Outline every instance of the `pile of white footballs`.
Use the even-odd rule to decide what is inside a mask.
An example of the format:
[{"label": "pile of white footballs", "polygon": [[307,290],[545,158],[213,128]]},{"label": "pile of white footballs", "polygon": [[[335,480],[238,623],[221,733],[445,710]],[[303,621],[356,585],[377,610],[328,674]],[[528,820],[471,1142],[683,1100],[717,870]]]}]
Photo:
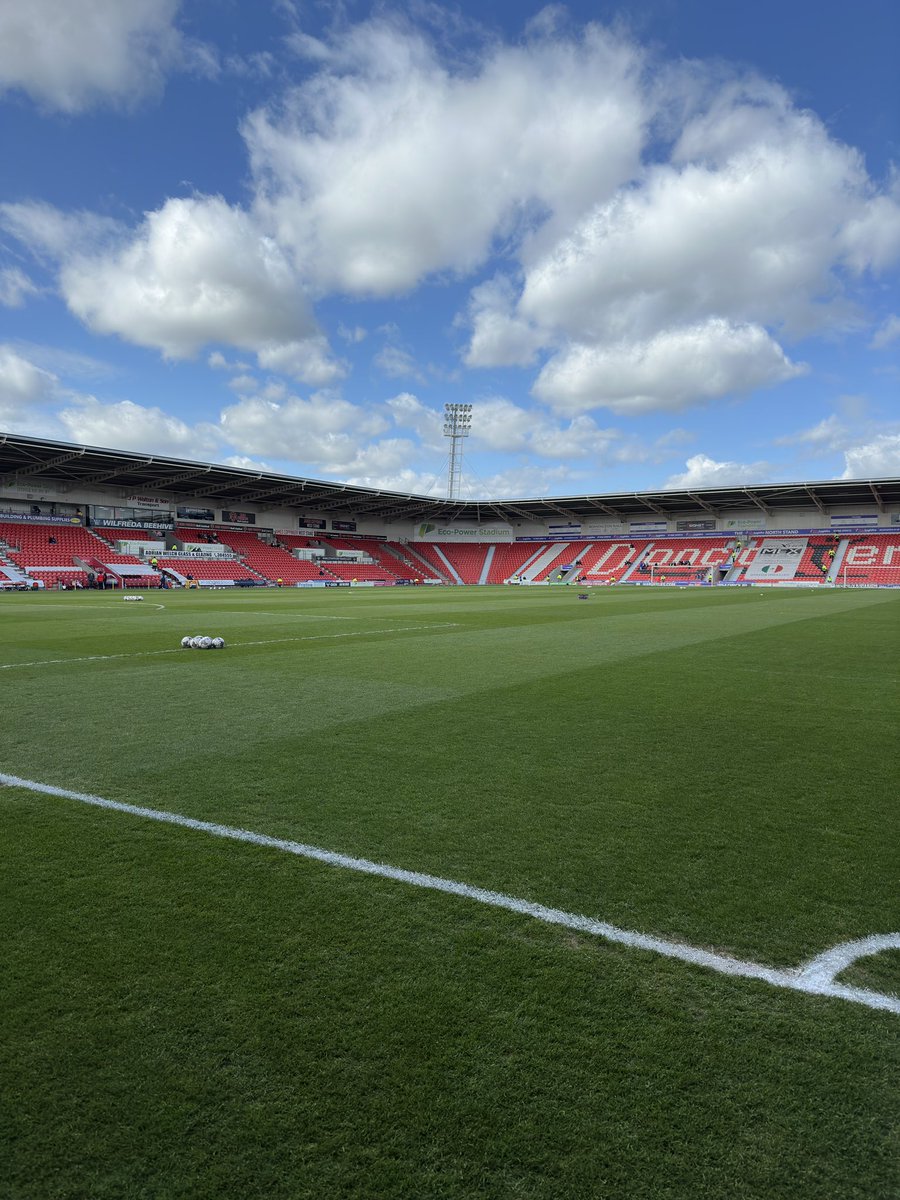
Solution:
[{"label": "pile of white footballs", "polygon": [[199,636],[186,636],[181,639],[181,647],[188,649],[224,649],[226,644],[223,638],[219,637]]}]

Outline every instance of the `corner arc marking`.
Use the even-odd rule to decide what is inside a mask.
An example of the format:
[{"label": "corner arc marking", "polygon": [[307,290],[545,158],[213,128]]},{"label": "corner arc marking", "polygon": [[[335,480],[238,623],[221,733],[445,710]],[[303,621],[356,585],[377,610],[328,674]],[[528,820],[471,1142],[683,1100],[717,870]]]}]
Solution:
[{"label": "corner arc marking", "polygon": [[883,934],[876,934],[838,944],[826,950],[800,967],[798,975],[798,982],[827,986],[832,985],[841,987],[835,984],[836,977],[858,960],[891,949],[900,949],[900,931]]}]

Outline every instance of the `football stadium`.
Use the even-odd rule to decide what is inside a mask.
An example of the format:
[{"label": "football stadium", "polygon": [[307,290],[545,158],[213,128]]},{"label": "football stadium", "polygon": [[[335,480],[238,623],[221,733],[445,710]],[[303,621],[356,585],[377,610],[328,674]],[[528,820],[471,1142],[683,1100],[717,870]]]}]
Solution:
[{"label": "football stadium", "polygon": [[900,479],[871,479],[479,502],[426,497],[9,434],[0,436],[0,672],[4,698],[0,763],[4,855],[4,1194],[11,1198],[264,1197],[888,1197],[898,1191],[897,1083],[900,1066],[900,921],[896,808],[900,695]]}]

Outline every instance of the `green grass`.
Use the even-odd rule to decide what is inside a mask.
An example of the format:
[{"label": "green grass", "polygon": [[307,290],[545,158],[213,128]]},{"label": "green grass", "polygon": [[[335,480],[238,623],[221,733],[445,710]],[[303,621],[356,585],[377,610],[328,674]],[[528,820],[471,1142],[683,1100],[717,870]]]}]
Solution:
[{"label": "green grass", "polygon": [[[54,1198],[557,1197],[887,1197],[900,1189],[897,1089],[900,1017],[731,978],[464,901],[24,790],[0,788],[5,874],[0,1194],[17,1200]],[[776,966],[793,966],[839,941],[899,929],[896,806],[900,593],[610,589],[579,602],[574,588],[176,593],[130,605],[114,594],[0,596],[0,771],[426,871]],[[850,967],[845,982],[900,993],[900,955],[890,951]],[[222,634],[224,654],[177,650],[182,634]]]}]

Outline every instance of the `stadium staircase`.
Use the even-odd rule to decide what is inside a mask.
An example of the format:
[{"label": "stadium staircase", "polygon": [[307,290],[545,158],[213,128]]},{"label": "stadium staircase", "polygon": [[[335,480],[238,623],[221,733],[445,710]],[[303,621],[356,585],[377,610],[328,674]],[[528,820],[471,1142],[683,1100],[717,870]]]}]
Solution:
[{"label": "stadium staircase", "polygon": [[20,586],[26,586],[34,582],[24,569],[18,566],[7,554],[13,548],[0,536],[0,577],[7,582],[3,585]]},{"label": "stadium staircase", "polygon": [[434,546],[450,565],[460,582],[464,584],[478,584],[483,571],[489,544],[439,543]]},{"label": "stadium staircase", "polygon": [[501,543],[494,546],[494,553],[491,559],[487,576],[485,581],[489,584],[500,584],[509,582],[526,571],[543,551],[544,547],[540,545],[536,550],[532,543]]},{"label": "stadium staircase", "polygon": [[637,542],[618,539],[592,543],[589,551],[582,558],[582,572],[587,576],[588,582],[598,582],[611,583],[620,582],[629,575],[640,559],[648,544],[646,541]]},{"label": "stadium staircase", "polygon": [[[423,560],[416,562],[406,553],[411,548],[406,544],[386,542],[380,545],[382,562],[402,578],[406,578],[412,581],[421,581],[426,579],[443,583],[447,581],[436,572],[437,571]],[[390,565],[391,557],[396,561],[397,566]]]},{"label": "stadium staircase", "polygon": [[423,560],[448,583],[460,584],[464,582],[452,564],[443,553],[441,547],[438,543],[410,543],[409,547],[419,558]]},{"label": "stadium staircase", "polygon": [[548,547],[542,548],[541,552],[523,572],[527,582],[532,583],[544,582],[550,573],[554,564],[563,553],[570,553],[571,549],[569,543],[554,543]]},{"label": "stadium staircase", "polygon": [[428,555],[425,551],[431,547],[429,543],[405,543],[402,549],[411,555],[420,563],[429,578],[436,579],[445,584],[454,582],[446,566]]},{"label": "stadium staircase", "polygon": [[754,557],[759,543],[759,539],[751,538],[745,547],[741,547],[735,539],[729,550],[729,558],[725,561],[729,564],[729,568],[720,581],[726,584],[735,583],[740,581],[747,567]]},{"label": "stadium staircase", "polygon": [[838,543],[833,536],[811,536],[806,539],[806,547],[794,576],[795,580],[821,585],[826,583],[832,574],[833,561],[836,556]]},{"label": "stadium staircase", "polygon": [[87,573],[79,563],[80,559],[92,557],[98,542],[84,526],[0,522],[0,537],[7,547],[5,558],[19,571],[31,579],[42,581],[45,587],[52,587],[61,582],[87,585]]}]

